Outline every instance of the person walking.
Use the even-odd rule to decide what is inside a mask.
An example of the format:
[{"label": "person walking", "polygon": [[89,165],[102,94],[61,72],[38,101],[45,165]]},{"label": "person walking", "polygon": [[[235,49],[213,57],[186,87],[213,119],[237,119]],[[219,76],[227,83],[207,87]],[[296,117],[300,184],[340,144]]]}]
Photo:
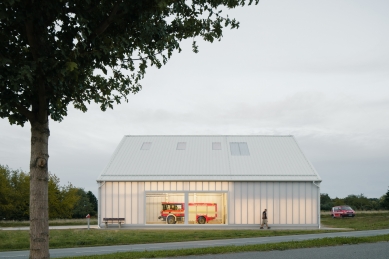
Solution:
[{"label": "person walking", "polygon": [[271,229],[270,228],[268,225],[267,213],[267,209],[264,209],[263,213],[262,211],[262,225],[261,223],[260,229],[263,229],[263,226],[266,225],[267,229]]}]

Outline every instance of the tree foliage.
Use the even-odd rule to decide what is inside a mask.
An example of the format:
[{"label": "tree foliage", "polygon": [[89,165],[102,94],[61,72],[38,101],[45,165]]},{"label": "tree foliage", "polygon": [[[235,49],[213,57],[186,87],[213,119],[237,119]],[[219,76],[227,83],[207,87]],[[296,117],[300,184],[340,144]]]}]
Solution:
[{"label": "tree foliage", "polygon": [[344,198],[339,198],[337,197],[333,199],[327,194],[321,194],[321,198],[320,202],[321,210],[330,210],[334,206],[347,205],[351,206],[354,210],[388,210],[389,207],[385,206],[385,200],[388,196],[388,204],[389,206],[389,189],[388,192],[379,199],[377,198],[367,198],[364,194],[356,195],[352,194],[347,196]]},{"label": "tree foliage", "polygon": [[88,213],[92,216],[96,216],[98,211],[98,201],[94,194],[90,191],[89,191],[86,193],[89,201],[92,206],[92,209],[90,213]]},{"label": "tree foliage", "polygon": [[380,201],[382,208],[387,209],[385,210],[389,210],[389,187],[388,190],[385,195],[382,196],[380,200]]},{"label": "tree foliage", "polygon": [[[221,39],[223,27],[237,28],[239,24],[236,20],[223,15],[223,9],[246,5],[244,0],[212,0],[176,1],[168,0],[116,1],[77,0],[67,1],[55,1],[47,0],[36,3],[32,1],[5,0],[0,3],[0,51],[1,55],[0,68],[0,117],[9,119],[10,123],[23,125],[28,121],[37,119],[37,113],[45,109],[53,120],[60,121],[67,115],[67,106],[72,102],[74,107],[83,111],[87,111],[87,104],[93,101],[100,104],[102,110],[113,107],[113,103],[118,103],[129,94],[138,92],[141,88],[140,81],[144,76],[148,66],[153,65],[160,67],[170,58],[174,51],[181,51],[180,42],[185,39],[199,37],[208,42]],[[193,51],[198,51],[194,40]]]},{"label": "tree foliage", "polygon": [[73,217],[78,218],[85,218],[87,214],[96,214],[91,212],[93,212],[93,206],[89,199],[89,198],[86,192],[82,189],[78,189],[77,192],[79,199],[75,205],[73,211]]},{"label": "tree foliage", "polygon": [[[175,51],[181,52],[180,41],[193,38],[193,51],[198,52],[195,38],[199,37],[208,42],[221,39],[223,28],[238,28],[239,22],[224,15],[223,10],[246,5],[246,0],[147,0],[135,1],[113,0],[40,0],[1,0],[0,5],[0,118],[7,118],[11,124],[23,125],[28,121],[31,126],[30,188],[30,258],[49,258],[48,197],[48,160],[49,118],[55,121],[61,121],[66,116],[69,103],[84,112],[91,101],[97,103],[103,111],[122,101],[127,101],[127,94],[136,93],[141,89],[140,80],[144,77],[147,67],[155,65],[159,68],[170,58]],[[247,0],[250,5],[254,0]]]},{"label": "tree foliage", "polygon": [[331,209],[334,205],[334,203],[330,197],[327,193],[324,193],[320,194],[320,209],[323,210],[331,210]]},{"label": "tree foliage", "polygon": [[7,167],[0,165],[0,219],[18,219],[16,220],[28,219],[29,213],[29,175],[19,170],[12,170]]},{"label": "tree foliage", "polygon": [[48,186],[48,192],[49,196],[48,200],[49,204],[49,218],[52,219],[68,218],[72,218],[74,212],[74,208],[78,201],[81,197],[78,194],[78,189],[74,187],[71,183],[65,186],[60,186],[60,179],[54,175],[50,175]]},{"label": "tree foliage", "polygon": [[[30,175],[20,170],[12,170],[5,166],[0,165],[0,219],[13,220],[29,220],[29,181]],[[90,195],[88,196],[83,189],[77,188],[70,184],[62,186],[60,184],[60,180],[55,174],[50,174],[48,183],[49,183],[48,191],[49,195],[49,218],[52,219],[75,218],[84,218],[86,214],[96,215],[94,204],[90,203],[90,197],[94,197],[97,204],[97,198],[89,191]],[[84,210],[85,215],[79,213],[78,204],[84,199],[88,202],[89,210],[90,211]]]}]

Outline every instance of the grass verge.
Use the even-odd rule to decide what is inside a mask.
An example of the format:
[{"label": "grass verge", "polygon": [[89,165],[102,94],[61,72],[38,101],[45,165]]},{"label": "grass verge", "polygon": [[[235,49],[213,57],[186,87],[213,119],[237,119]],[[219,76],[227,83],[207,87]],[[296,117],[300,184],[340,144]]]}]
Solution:
[{"label": "grass verge", "polygon": [[[50,248],[64,248],[94,246],[111,245],[142,244],[166,242],[172,242],[240,238],[272,236],[292,235],[333,232],[334,230],[329,231],[317,230],[273,230],[269,231],[247,230],[147,230],[132,230],[126,229],[108,230],[90,229],[92,230],[80,229],[75,229],[71,230],[50,230]],[[385,229],[389,228],[389,213],[370,213],[368,214],[357,214],[356,218],[333,219],[328,215],[323,215],[321,221],[323,226],[338,228],[347,228],[355,230],[362,230]],[[28,231],[0,231],[0,251],[21,250],[25,250],[29,249],[29,235]],[[57,224],[64,225],[64,220],[59,220],[55,221],[51,221],[50,225]],[[75,220],[69,220],[69,223],[77,224]],[[80,221],[85,224],[85,220]]]},{"label": "grass verge", "polygon": [[333,218],[329,215],[321,215],[321,224],[324,226],[338,228],[350,228],[354,230],[368,230],[385,229],[389,228],[389,212],[384,213],[370,213],[358,214],[352,218]]},{"label": "grass verge", "polygon": [[[58,219],[54,220],[49,220],[49,226],[63,226],[82,225],[87,225],[87,220],[85,219]],[[0,223],[0,227],[26,227],[30,226],[30,222],[28,221],[19,221],[5,220],[1,220]],[[90,219],[90,225],[97,225],[97,219]]]},{"label": "grass verge", "polygon": [[363,237],[348,237],[326,238],[301,241],[284,242],[280,243],[237,246],[213,247],[209,248],[186,249],[174,250],[153,251],[135,252],[128,252],[94,256],[70,257],[65,258],[82,259],[119,259],[124,258],[128,259],[151,258],[167,258],[181,256],[206,255],[207,254],[218,254],[237,253],[244,252],[263,251],[284,250],[306,248],[346,245],[365,243],[388,242],[389,240],[389,235],[379,235],[381,236]]},{"label": "grass verge", "polygon": [[[205,240],[228,239],[273,236],[295,235],[319,233],[333,232],[335,231],[313,230],[275,230],[271,231],[247,230],[127,230],[123,229],[119,230],[79,229],[72,229],[68,230],[50,230],[50,248],[62,248],[85,247],[97,246],[118,245],[139,244],[160,243]],[[25,250],[29,249],[29,231],[0,231],[0,251]]]}]

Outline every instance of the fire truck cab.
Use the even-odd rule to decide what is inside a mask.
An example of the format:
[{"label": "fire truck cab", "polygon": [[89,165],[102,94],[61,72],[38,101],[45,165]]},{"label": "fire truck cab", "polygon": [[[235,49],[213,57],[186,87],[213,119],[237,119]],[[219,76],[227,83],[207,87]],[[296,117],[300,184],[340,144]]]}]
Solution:
[{"label": "fire truck cab", "polygon": [[[209,221],[217,218],[217,203],[202,203],[196,202],[198,203],[188,203],[189,209],[189,221],[193,221],[199,224],[204,224],[209,222]],[[160,216],[157,218],[165,221],[169,224],[175,224],[179,221],[181,222],[185,220],[185,203],[167,202],[162,202],[162,209],[160,212]]]}]

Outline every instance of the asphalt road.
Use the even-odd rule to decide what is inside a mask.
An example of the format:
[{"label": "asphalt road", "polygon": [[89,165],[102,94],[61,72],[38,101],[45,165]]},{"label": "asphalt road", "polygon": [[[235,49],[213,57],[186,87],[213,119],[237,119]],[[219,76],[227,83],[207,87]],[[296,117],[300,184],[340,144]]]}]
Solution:
[{"label": "asphalt road", "polygon": [[[275,243],[293,241],[298,241],[330,237],[355,237],[372,236],[389,234],[389,229],[385,229],[383,230],[353,231],[349,232],[324,233],[318,234],[299,235],[251,238],[232,239],[220,240],[196,241],[186,242],[161,243],[132,245],[110,246],[89,247],[77,248],[55,249],[50,249],[51,258],[78,256],[88,255],[109,254],[118,252],[137,251],[145,251],[182,249],[189,248],[198,248],[220,246],[234,245],[239,246],[243,245],[258,244]],[[0,252],[0,258],[28,258],[29,251],[13,251],[11,252]],[[374,258],[389,258],[389,256],[385,257],[371,257]],[[236,258],[237,254],[234,254],[232,258]],[[341,255],[336,257],[344,259]],[[250,259],[254,257],[246,257]]]},{"label": "asphalt road", "polygon": [[174,257],[174,259],[237,259],[235,258],[244,259],[259,259],[257,258],[266,259],[321,259],[337,258],[346,259],[364,259],[368,258],[381,259],[389,259],[389,242],[381,242],[379,243],[375,243],[351,245],[347,245],[327,247],[315,248],[296,249],[281,251],[255,252],[251,252],[228,254],[222,254],[198,256]]}]

